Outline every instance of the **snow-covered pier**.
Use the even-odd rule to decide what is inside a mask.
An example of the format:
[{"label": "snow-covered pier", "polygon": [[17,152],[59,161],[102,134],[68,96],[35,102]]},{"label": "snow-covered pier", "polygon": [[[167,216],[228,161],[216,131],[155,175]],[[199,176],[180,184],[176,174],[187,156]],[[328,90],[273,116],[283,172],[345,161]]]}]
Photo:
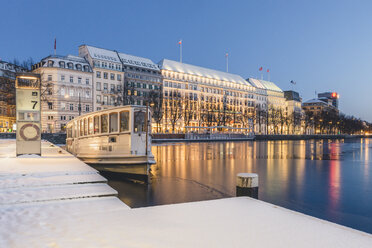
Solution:
[{"label": "snow-covered pier", "polygon": [[15,157],[15,140],[0,140],[0,247],[249,247],[372,247],[372,235],[305,215],[254,199],[245,197],[132,209],[123,203],[115,196],[117,192],[106,184],[106,179],[99,175],[97,171],[81,162],[73,156],[48,142],[42,142],[42,156]]}]

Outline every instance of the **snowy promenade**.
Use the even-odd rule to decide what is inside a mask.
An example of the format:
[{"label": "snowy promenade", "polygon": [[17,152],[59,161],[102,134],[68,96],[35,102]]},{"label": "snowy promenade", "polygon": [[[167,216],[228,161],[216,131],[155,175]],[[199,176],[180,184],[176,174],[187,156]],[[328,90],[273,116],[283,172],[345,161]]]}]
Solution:
[{"label": "snowy promenade", "polygon": [[257,200],[246,197],[132,209],[115,197],[116,192],[106,184],[106,180],[93,169],[64,151],[46,142],[43,143],[42,158],[15,158],[15,143],[11,140],[0,140],[0,247],[372,247],[372,235],[324,221]]}]

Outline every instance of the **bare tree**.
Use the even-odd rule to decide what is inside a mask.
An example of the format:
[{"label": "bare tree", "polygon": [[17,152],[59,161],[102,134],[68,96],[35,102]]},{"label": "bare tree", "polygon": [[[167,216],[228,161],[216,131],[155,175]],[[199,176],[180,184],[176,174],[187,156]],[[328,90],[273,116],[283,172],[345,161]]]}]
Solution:
[{"label": "bare tree", "polygon": [[172,131],[174,134],[175,128],[175,126],[178,121],[182,116],[182,101],[181,94],[178,90],[174,90],[176,91],[170,92],[169,103],[169,114],[170,120],[172,127]]},{"label": "bare tree", "polygon": [[190,96],[185,95],[182,99],[182,115],[184,123],[184,126],[189,126],[190,122],[191,121],[193,117],[192,100],[192,96],[188,97]]}]

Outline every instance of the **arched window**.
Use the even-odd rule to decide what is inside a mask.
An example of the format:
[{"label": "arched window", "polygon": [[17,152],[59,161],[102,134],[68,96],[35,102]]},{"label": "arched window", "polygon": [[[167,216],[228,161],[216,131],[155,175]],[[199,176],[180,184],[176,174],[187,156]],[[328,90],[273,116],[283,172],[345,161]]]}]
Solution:
[{"label": "arched window", "polygon": [[81,71],[82,69],[82,65],[80,64],[76,64],[75,66],[77,70]]},{"label": "arched window", "polygon": [[68,69],[73,69],[73,63],[70,62],[68,63],[67,64]]},{"label": "arched window", "polygon": [[48,67],[53,67],[54,61],[50,60],[48,60]]}]

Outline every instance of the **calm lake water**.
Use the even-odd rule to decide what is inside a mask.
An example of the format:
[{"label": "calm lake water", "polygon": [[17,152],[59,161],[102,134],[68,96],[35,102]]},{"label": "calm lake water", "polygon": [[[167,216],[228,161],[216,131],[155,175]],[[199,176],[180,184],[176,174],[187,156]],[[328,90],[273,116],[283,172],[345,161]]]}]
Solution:
[{"label": "calm lake water", "polygon": [[118,190],[120,199],[131,207],[139,207],[214,199],[230,197],[235,196],[235,186],[236,174],[242,172],[253,172],[259,174],[259,199],[287,208],[364,231],[372,234],[372,139],[354,139],[350,140],[320,140],[298,141],[265,141],[161,144],[153,146],[152,150],[158,164],[151,166],[152,172],[151,179],[148,185],[110,179],[109,184],[114,188]]}]

